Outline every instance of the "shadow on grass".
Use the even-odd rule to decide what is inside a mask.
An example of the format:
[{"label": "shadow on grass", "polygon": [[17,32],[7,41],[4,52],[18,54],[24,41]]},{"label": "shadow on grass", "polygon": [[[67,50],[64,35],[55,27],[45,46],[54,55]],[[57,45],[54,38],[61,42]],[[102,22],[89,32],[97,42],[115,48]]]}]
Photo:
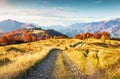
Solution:
[{"label": "shadow on grass", "polygon": [[9,58],[5,57],[4,58],[0,58],[0,66],[7,65],[7,64],[12,62],[11,61]]},{"label": "shadow on grass", "polygon": [[[97,46],[105,47],[106,48],[110,47],[115,48],[119,48],[120,46],[120,44],[112,45],[114,44],[108,44],[96,42],[97,43],[91,43]],[[90,45],[90,44],[89,43],[89,45]]]},{"label": "shadow on grass", "polygon": [[116,45],[109,45],[114,48],[119,48],[120,46],[120,44]]},{"label": "shadow on grass", "polygon": [[97,46],[99,46],[107,48],[109,47],[109,45],[104,43],[100,43],[96,42],[97,43],[91,43]]},{"label": "shadow on grass", "polygon": [[73,45],[70,45],[70,47],[74,47],[73,48],[79,45],[80,44],[82,44],[82,42],[79,42]]}]

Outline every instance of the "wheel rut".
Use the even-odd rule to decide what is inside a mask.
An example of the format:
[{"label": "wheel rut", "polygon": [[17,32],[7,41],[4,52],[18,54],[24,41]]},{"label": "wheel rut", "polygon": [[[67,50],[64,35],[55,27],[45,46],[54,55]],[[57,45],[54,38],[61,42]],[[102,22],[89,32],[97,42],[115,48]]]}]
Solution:
[{"label": "wheel rut", "polygon": [[51,71],[51,69],[53,65],[55,58],[56,54],[56,50],[52,50],[54,51],[51,51],[49,55],[46,57],[48,58],[46,58],[37,65],[36,65],[34,70],[29,73],[28,76],[24,79],[48,79],[50,75]]}]

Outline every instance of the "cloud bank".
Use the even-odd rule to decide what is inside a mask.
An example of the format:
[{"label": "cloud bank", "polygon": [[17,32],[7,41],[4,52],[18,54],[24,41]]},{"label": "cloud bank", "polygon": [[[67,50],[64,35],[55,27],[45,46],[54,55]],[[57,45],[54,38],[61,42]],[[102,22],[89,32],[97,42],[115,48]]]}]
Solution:
[{"label": "cloud bank", "polygon": [[[23,22],[33,23],[37,23],[37,24],[45,26],[54,25],[61,25],[65,26],[70,25],[74,23],[87,22],[98,21],[111,19],[111,17],[101,17],[87,16],[83,14],[85,13],[75,11],[75,10],[68,8],[66,10],[66,8],[54,6],[54,7],[46,9],[29,9],[17,8],[14,6],[9,4],[8,1],[4,0],[0,0],[0,5],[3,7],[0,7],[0,19],[1,21],[7,19],[12,19],[17,20]],[[42,0],[42,3],[45,5],[51,5],[51,3],[46,0]],[[102,0],[97,0],[96,3],[101,3]]]}]

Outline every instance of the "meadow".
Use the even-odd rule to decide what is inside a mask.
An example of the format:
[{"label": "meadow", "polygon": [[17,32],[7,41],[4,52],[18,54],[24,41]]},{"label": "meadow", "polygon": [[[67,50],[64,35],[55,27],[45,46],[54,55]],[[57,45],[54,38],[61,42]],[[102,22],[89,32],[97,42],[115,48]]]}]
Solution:
[{"label": "meadow", "polygon": [[[118,41],[108,40],[107,39],[105,43],[101,43],[100,40],[92,39],[90,38],[85,40],[73,39],[53,39],[41,40],[39,41],[26,43],[20,44],[9,45],[3,46],[0,47],[0,79],[38,79],[38,78],[42,79],[46,78],[53,79],[64,79],[68,78],[77,79],[120,79],[120,54],[119,56],[120,50],[120,42]],[[55,53],[55,55],[54,55],[50,53]],[[34,76],[33,78],[30,76]],[[39,76],[36,75],[38,74]]]}]

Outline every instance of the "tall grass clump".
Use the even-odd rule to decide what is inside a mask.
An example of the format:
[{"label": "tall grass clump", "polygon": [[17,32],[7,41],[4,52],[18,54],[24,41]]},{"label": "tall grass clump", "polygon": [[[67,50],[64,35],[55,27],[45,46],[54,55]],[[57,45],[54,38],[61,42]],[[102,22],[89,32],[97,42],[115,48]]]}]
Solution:
[{"label": "tall grass clump", "polygon": [[27,54],[17,57],[15,62],[5,65],[1,67],[0,68],[0,79],[12,79],[21,74],[21,73],[25,73],[27,69],[28,69],[32,66],[37,62],[40,61],[48,55],[49,51],[50,50],[46,49],[45,50],[38,52],[37,52],[33,54]]}]

